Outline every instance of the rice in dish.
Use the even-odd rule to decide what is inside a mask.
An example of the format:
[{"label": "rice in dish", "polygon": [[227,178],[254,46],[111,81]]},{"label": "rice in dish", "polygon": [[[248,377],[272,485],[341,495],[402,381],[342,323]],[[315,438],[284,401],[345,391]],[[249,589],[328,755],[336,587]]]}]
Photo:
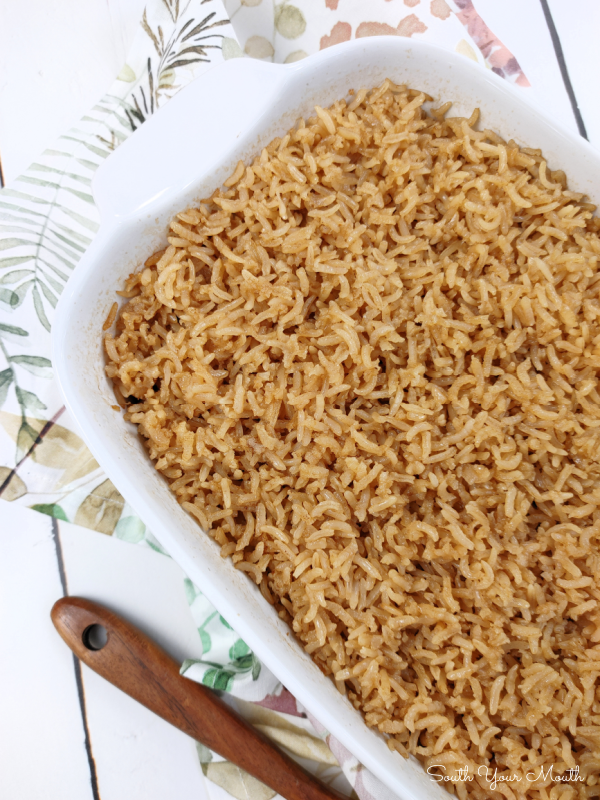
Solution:
[{"label": "rice in dish", "polygon": [[[290,624],[312,658],[401,754],[413,753],[433,772],[455,778],[446,784],[460,797],[586,798],[600,796],[600,587],[596,584],[600,565],[600,402],[597,379],[600,362],[600,243],[593,205],[567,188],[564,173],[550,171],[541,153],[474,128],[478,118],[446,118],[449,105],[425,113],[426,94],[387,82],[370,92],[358,91],[273,141],[250,166],[240,163],[222,191],[173,219],[166,246],[126,281],[126,303],[117,315],[116,333],[106,332],[107,372],[128,420],[137,424],[150,456],[178,499]],[[520,779],[491,788],[482,766]],[[467,767],[474,780],[461,780],[457,770]]]}]

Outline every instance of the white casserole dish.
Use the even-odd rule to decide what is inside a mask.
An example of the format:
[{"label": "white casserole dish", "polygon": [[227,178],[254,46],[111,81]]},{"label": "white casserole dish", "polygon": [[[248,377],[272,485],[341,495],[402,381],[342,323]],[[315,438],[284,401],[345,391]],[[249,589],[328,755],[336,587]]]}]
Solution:
[{"label": "white casserole dish", "polygon": [[275,136],[286,132],[299,116],[309,116],[316,102],[325,107],[352,89],[375,86],[387,77],[429,93],[438,101],[453,100],[452,114],[470,114],[475,106],[482,110],[482,125],[530,147],[542,147],[551,167],[565,169],[571,187],[599,200],[596,186],[600,184],[600,157],[585,141],[561,128],[553,120],[528,106],[523,92],[460,56],[404,38],[383,37],[358,40],[326,50],[287,67],[246,59],[233,60],[220,65],[182,91],[117,150],[97,172],[93,192],[103,220],[100,232],[75,270],[60,301],[53,330],[54,363],[67,406],[81,428],[88,446],[104,470],[162,544],[275,675],[366,767],[403,800],[431,800],[447,796],[414,759],[407,761],[388,749],[382,737],[367,727],[360,716],[316,667],[248,577],[219,556],[219,548],[179,506],[142,447],[134,427],[113,410],[114,394],[105,373],[100,328],[125,277],[163,244],[171,215],[213,192],[233,170],[238,159],[250,159]]}]

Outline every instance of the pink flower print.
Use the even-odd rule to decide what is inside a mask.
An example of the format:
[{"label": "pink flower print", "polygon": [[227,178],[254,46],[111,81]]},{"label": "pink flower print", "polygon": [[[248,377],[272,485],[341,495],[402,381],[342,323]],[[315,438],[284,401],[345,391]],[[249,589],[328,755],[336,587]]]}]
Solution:
[{"label": "pink flower print", "polygon": [[352,28],[350,23],[338,21],[333,27],[330,34],[323,36],[320,40],[320,48],[321,50],[339,43],[351,40]]},{"label": "pink flower print", "polygon": [[513,55],[488,27],[477,12],[471,0],[455,0],[456,4],[460,10],[457,15],[458,19],[464,25],[495,73],[513,82],[522,87],[530,87],[529,82],[517,60]]},{"label": "pink flower print", "polygon": [[376,22],[364,22],[360,24],[356,32],[356,38],[385,35],[393,35],[410,37],[414,34],[423,33],[427,30],[427,26],[415,15],[411,14],[401,20],[396,28],[384,23]]}]

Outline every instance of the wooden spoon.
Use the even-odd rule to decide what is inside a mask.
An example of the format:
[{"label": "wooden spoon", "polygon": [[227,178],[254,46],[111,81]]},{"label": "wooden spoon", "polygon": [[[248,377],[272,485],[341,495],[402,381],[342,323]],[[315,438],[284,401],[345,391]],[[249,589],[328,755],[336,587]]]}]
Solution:
[{"label": "wooden spoon", "polygon": [[[103,606],[79,597],[64,597],[55,603],[51,612],[52,621],[64,641],[83,662],[111,683],[173,725],[249,773],[289,800],[342,800],[343,796],[322,783],[283,753],[261,733],[239,716],[211,690],[180,675],[178,663],[140,630]],[[107,636],[106,644],[95,650],[89,632],[94,625],[104,626]]]}]

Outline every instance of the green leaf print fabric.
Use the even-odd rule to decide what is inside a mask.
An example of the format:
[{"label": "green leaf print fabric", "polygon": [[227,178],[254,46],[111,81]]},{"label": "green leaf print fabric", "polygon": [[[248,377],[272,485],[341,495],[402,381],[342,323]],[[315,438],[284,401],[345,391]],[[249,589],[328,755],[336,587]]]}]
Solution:
[{"label": "green leaf print fabric", "polygon": [[223,61],[223,42],[236,39],[221,0],[153,0],[144,11],[130,55],[113,86],[80,121],[39,156],[26,172],[0,192],[0,497],[110,535],[161,549],[88,452],[77,426],[67,415],[51,370],[51,328],[57,302],[71,273],[94,238],[100,223],[91,192],[92,177],[101,162],[173,95],[212,66]]},{"label": "green leaf print fabric", "polygon": [[259,661],[246,644],[215,609],[210,602],[189,579],[185,579],[186,595],[191,612],[197,625],[202,647],[202,660],[184,660],[180,671],[185,676],[212,688],[224,690],[248,700],[261,700],[267,696],[279,693],[282,687],[277,680]]}]

